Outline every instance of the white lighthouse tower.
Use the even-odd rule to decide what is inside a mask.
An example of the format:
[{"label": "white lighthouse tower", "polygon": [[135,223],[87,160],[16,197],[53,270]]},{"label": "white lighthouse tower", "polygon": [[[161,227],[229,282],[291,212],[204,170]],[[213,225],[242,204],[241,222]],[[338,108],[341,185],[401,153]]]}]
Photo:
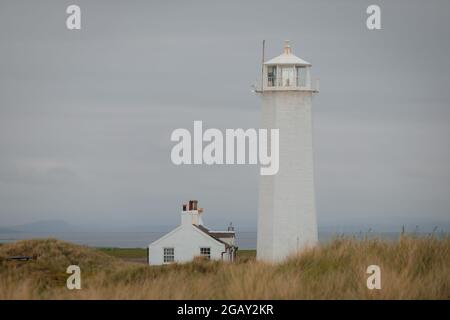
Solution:
[{"label": "white lighthouse tower", "polygon": [[276,175],[260,176],[258,224],[257,241],[257,259],[269,261],[279,261],[309,246],[316,245],[318,238],[315,205],[313,157],[312,134],[312,98],[314,93],[318,92],[317,83],[315,89],[311,84],[310,70],[311,64],[294,55],[288,41],[286,41],[283,54],[263,63],[261,88],[256,91],[262,96],[262,128],[273,129],[279,129],[279,170]]}]

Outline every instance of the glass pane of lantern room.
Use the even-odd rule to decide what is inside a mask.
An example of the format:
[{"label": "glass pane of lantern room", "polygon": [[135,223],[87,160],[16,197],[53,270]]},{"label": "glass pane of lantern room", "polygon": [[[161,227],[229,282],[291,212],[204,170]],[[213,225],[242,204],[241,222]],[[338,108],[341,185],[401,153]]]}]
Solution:
[{"label": "glass pane of lantern room", "polygon": [[290,86],[294,86],[295,84],[294,72],[294,68],[291,66],[287,67],[282,67],[282,71],[281,75],[282,79],[282,86],[288,87]]},{"label": "glass pane of lantern room", "polygon": [[268,69],[268,86],[270,87],[274,87],[276,82],[276,75],[277,71],[276,66],[269,66]]},{"label": "glass pane of lantern room", "polygon": [[297,86],[301,87],[305,87],[306,85],[306,69],[305,67],[301,67],[297,66],[296,68],[297,74]]}]

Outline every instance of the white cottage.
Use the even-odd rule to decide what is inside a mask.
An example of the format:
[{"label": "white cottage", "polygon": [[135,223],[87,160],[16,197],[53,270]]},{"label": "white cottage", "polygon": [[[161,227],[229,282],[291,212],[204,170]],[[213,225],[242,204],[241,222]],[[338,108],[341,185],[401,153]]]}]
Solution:
[{"label": "white cottage", "polygon": [[181,215],[181,225],[167,234],[150,244],[148,248],[148,263],[151,265],[159,265],[177,262],[186,262],[191,261],[196,257],[203,257],[207,259],[230,261],[234,260],[237,249],[235,245],[235,235],[234,228],[230,225],[227,231],[211,231],[203,225],[202,219],[203,209],[198,207],[198,200],[190,200],[188,204],[183,204]]}]

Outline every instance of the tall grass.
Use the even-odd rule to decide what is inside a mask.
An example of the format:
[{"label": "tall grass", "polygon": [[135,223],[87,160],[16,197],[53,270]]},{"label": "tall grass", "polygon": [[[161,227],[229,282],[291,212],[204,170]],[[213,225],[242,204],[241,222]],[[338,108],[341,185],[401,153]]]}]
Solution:
[{"label": "tall grass", "polygon": [[[450,238],[438,239],[433,237],[419,238],[402,236],[398,241],[362,240],[339,238],[327,244],[310,249],[281,263],[275,264],[258,262],[249,258],[235,263],[225,263],[213,261],[196,261],[189,263],[164,266],[148,266],[125,262],[96,250],[52,239],[46,240],[29,240],[0,246],[0,299],[450,299]],[[68,275],[64,272],[69,264],[78,264],[82,272],[82,289],[70,291],[64,286]],[[366,284],[366,267],[373,264],[381,266],[382,290],[368,290]],[[9,261],[6,256],[19,255],[37,255],[37,260],[27,262]]]}]

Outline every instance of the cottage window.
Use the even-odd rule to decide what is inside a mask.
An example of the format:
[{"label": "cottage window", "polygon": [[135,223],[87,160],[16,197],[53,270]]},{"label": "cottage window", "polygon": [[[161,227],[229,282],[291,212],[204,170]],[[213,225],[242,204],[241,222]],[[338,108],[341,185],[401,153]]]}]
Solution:
[{"label": "cottage window", "polygon": [[164,263],[169,263],[174,262],[174,248],[164,248],[164,253],[163,257]]},{"label": "cottage window", "polygon": [[203,247],[201,248],[200,249],[200,256],[206,258],[206,259],[210,259],[211,257],[211,249],[208,247]]}]

